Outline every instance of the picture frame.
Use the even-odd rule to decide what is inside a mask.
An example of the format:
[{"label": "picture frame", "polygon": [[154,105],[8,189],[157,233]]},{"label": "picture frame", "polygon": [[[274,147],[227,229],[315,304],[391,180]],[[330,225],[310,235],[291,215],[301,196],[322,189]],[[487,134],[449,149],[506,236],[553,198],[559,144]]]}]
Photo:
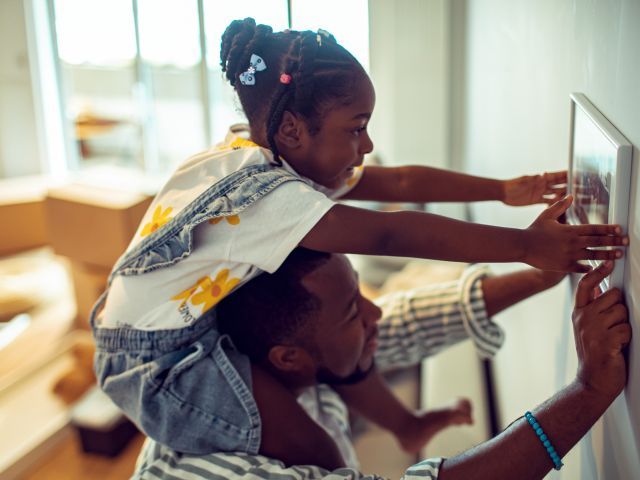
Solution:
[{"label": "picture frame", "polygon": [[[627,232],[630,189],[632,154],[633,146],[611,122],[581,93],[571,93],[571,105],[568,180],[568,193],[573,196],[573,202],[567,213],[568,222],[575,225],[586,224],[616,224],[621,226],[623,232]],[[613,272],[600,285],[603,291],[614,287],[622,289],[624,280],[624,258],[616,260]],[[594,268],[601,262],[597,260],[588,260],[589,264]],[[602,249],[610,249],[613,247],[602,247]]]}]

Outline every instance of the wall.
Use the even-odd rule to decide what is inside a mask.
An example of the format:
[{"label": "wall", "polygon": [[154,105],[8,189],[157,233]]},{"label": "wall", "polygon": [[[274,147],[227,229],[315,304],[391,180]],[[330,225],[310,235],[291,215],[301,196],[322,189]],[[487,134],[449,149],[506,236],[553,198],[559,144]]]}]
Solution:
[{"label": "wall", "polygon": [[448,148],[448,57],[444,54],[448,40],[447,0],[369,0],[370,28],[370,73],[377,92],[376,105],[370,128],[375,147],[375,152],[385,164],[426,164],[438,167],[447,166]]},{"label": "wall", "polygon": [[[636,0],[542,0],[534,2],[522,0],[496,0],[470,1],[454,0],[461,15],[453,22],[463,48],[453,52],[454,58],[463,59],[459,70],[463,74],[452,79],[454,96],[462,103],[453,122],[458,128],[452,132],[453,163],[473,173],[506,178],[519,175],[566,168],[568,153],[569,115],[569,93],[578,91],[585,93],[607,118],[635,145],[629,229],[631,244],[626,257],[626,299],[636,332],[630,354],[631,372],[627,389],[585,439],[570,453],[560,474],[552,473],[549,478],[576,479],[636,479],[639,471],[640,418],[640,211],[638,207],[640,124],[640,90],[637,86],[640,72],[640,3]],[[575,372],[576,362],[569,318],[572,300],[568,282],[503,314],[499,320],[507,329],[508,341],[495,363],[501,421],[504,426],[571,380]],[[516,209],[490,203],[473,206],[474,220],[484,223],[526,227],[541,209],[536,207]]]},{"label": "wall", "polygon": [[25,19],[22,0],[1,0],[0,5],[0,165],[0,177],[7,177],[34,174],[40,171],[39,156],[35,134],[36,130],[30,72],[27,49],[27,40],[25,28]]}]

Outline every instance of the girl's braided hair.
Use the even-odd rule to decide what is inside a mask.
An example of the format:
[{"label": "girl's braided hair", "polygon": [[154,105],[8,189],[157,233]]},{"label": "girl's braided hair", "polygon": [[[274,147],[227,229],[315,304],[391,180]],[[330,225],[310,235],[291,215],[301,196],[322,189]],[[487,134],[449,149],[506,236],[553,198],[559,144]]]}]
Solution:
[{"label": "girl's braided hair", "polygon": [[[257,25],[253,18],[233,21],[222,34],[220,58],[222,70],[238,94],[243,109],[251,127],[252,137],[265,140],[273,152],[275,160],[279,158],[274,138],[282,119],[283,113],[287,110],[302,116],[313,135],[320,130],[324,114],[333,106],[349,104],[352,100],[355,83],[365,72],[359,62],[327,32],[295,31],[286,30],[274,33],[271,27],[266,25]],[[248,69],[252,53],[262,57],[267,68],[257,73],[254,85],[243,85],[239,80],[239,76]],[[279,78],[283,73],[291,76],[290,83],[282,83]]]}]

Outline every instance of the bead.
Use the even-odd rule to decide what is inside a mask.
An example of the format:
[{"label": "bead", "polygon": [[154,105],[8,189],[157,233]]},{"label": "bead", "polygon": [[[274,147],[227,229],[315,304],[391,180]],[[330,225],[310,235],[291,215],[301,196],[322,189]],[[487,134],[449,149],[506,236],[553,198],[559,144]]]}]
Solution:
[{"label": "bead", "polygon": [[284,73],[282,73],[280,77],[280,83],[284,84],[288,84],[290,83],[292,79],[291,75]]}]

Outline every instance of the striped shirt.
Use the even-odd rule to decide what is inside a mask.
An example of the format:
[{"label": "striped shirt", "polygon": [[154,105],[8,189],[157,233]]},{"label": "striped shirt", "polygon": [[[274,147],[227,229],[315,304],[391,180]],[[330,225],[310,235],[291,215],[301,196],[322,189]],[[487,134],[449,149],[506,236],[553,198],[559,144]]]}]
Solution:
[{"label": "striped shirt", "polygon": [[[380,321],[376,362],[380,370],[411,366],[449,346],[470,338],[481,356],[486,357],[493,355],[502,345],[504,338],[502,330],[487,317],[480,281],[487,273],[486,267],[474,266],[467,269],[459,280],[390,294],[375,300],[384,313]],[[286,466],[278,460],[259,455],[252,455],[240,452],[218,453],[200,456],[181,454],[147,439],[140,454],[132,480],[182,480],[205,479],[219,480],[236,479],[265,480],[372,480],[383,478],[371,473],[364,473],[359,470],[350,437],[347,409],[338,395],[326,385],[317,385],[304,392],[300,399],[301,404],[313,419],[329,432],[336,442],[348,467],[330,471],[311,465]],[[436,480],[443,458],[431,458],[411,466],[403,474],[402,480]]]}]

